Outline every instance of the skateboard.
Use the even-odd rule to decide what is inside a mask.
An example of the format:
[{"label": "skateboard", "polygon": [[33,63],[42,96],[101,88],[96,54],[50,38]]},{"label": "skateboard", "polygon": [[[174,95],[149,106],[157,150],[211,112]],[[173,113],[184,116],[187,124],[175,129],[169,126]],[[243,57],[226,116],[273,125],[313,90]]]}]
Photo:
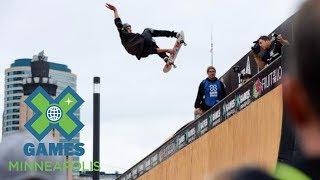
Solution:
[{"label": "skateboard", "polygon": [[181,33],[181,36],[177,39],[173,48],[174,50],[174,54],[173,54],[169,56],[169,60],[173,61],[172,62],[172,64],[168,65],[166,64],[163,69],[164,74],[165,73],[168,73],[172,68],[172,67],[176,68],[177,67],[174,63],[181,47],[182,47],[182,45],[186,46],[184,35],[183,30]]}]

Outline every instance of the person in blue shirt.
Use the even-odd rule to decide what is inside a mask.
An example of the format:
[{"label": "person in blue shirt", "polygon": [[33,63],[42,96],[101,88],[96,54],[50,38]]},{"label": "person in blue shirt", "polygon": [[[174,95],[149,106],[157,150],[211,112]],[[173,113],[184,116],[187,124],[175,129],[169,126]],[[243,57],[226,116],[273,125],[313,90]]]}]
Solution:
[{"label": "person in blue shirt", "polygon": [[208,77],[200,83],[194,107],[195,107],[195,112],[194,112],[196,117],[201,115],[215,105],[226,96],[224,85],[221,81],[216,78],[216,69],[212,66],[208,66],[207,71]]}]

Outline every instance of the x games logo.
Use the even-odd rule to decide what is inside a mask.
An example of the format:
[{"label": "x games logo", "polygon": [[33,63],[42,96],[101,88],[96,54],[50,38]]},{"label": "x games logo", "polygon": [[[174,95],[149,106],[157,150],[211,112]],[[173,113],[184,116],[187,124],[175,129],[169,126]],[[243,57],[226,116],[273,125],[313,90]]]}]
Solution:
[{"label": "x games logo", "polygon": [[36,138],[40,141],[50,132],[53,128],[58,130],[62,136],[66,138],[69,142],[84,126],[80,121],[74,114],[74,113],[81,105],[84,101],[72,88],[68,86],[55,100],[40,86],[24,101],[32,110],[34,114],[32,118],[25,124],[26,129]]}]

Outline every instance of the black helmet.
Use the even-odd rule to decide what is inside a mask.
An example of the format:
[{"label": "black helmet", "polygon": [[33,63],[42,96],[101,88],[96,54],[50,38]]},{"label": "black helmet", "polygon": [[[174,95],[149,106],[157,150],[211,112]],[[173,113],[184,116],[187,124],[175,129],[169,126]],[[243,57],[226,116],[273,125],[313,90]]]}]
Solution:
[{"label": "black helmet", "polygon": [[124,23],[123,26],[124,30],[125,29],[129,27],[131,27],[131,25],[127,23]]}]

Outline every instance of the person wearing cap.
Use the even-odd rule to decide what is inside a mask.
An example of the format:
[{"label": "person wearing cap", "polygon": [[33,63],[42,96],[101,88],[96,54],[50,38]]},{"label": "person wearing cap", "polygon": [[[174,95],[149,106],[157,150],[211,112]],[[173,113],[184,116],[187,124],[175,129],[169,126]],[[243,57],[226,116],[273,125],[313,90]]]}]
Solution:
[{"label": "person wearing cap", "polygon": [[156,30],[148,28],[144,30],[142,34],[132,32],[131,24],[125,23],[123,24],[119,16],[118,11],[116,7],[112,5],[107,3],[106,7],[114,12],[114,18],[115,24],[119,32],[122,44],[128,53],[135,56],[139,60],[152,54],[158,54],[168,65],[173,62],[171,61],[167,53],[171,54],[175,53],[173,49],[165,49],[159,48],[153,38],[154,37],[174,37],[180,40],[183,36],[183,31],[178,33],[173,31],[161,30]]},{"label": "person wearing cap", "polygon": [[253,56],[258,65],[259,69],[263,69],[266,65],[271,63],[282,55],[282,47],[285,45],[289,45],[289,44],[288,40],[284,39],[282,35],[280,34],[273,34],[271,38],[267,36],[260,36],[258,40],[253,42],[253,43],[257,44],[256,49],[252,47],[253,52]]},{"label": "person wearing cap", "polygon": [[208,110],[215,105],[226,96],[224,85],[221,81],[216,78],[216,69],[212,66],[208,66],[207,71],[208,77],[200,83],[194,107],[195,107],[195,112],[194,110],[195,117],[197,117],[201,116],[204,112]]}]

